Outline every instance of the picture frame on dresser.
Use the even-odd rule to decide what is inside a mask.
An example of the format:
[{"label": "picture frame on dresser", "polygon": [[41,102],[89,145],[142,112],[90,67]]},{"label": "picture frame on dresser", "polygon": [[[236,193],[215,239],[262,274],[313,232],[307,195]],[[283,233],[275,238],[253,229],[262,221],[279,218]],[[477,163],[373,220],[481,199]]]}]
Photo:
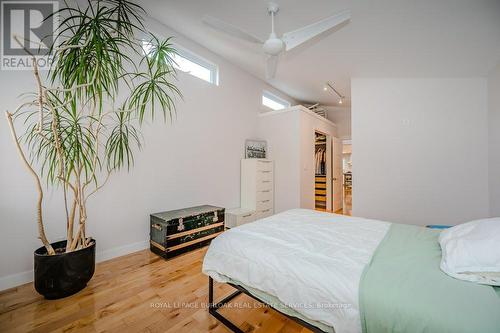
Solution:
[{"label": "picture frame on dresser", "polygon": [[267,155],[267,141],[264,140],[248,139],[245,142],[245,158],[249,159],[250,158],[256,158],[265,159]]}]

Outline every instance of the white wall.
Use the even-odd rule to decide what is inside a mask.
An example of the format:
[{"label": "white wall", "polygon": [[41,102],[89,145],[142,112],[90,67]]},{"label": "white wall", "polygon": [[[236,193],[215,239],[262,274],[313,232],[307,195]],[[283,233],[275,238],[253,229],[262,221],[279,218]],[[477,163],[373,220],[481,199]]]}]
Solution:
[{"label": "white wall", "polygon": [[275,184],[274,189],[274,198],[275,212],[281,212],[286,210],[300,207],[300,137],[299,133],[300,123],[300,112],[287,112],[285,113],[276,113],[273,115],[260,115],[258,122],[258,136],[267,141],[268,147],[268,157],[274,161],[274,180]]},{"label": "white wall", "polygon": [[347,140],[351,139],[351,107],[344,107],[332,106],[330,107],[326,107],[327,111],[327,118],[336,124],[338,133],[338,137],[343,140]]},{"label": "white wall", "polygon": [[[243,156],[245,139],[256,136],[257,115],[261,110],[261,92],[266,89],[294,103],[292,99],[191,41],[157,23],[152,22],[153,29],[168,36],[175,35],[177,43],[219,65],[220,86],[215,86],[184,73],[178,75],[178,85],[184,96],[184,101],[178,100],[178,117],[171,126],[160,121],[143,129],[145,144],[144,150],[136,154],[136,165],[129,173],[122,172],[113,176],[107,185],[89,203],[88,235],[97,239],[98,258],[105,259],[147,247],[149,238],[149,213],[202,204],[211,204],[227,207],[239,206],[240,184],[240,160]],[[8,131],[7,123],[1,115],[0,128],[0,254],[0,290],[32,280],[32,251],[41,245],[37,238],[35,219],[36,194],[32,178],[24,169],[16,153]],[[13,110],[18,104],[16,97],[21,93],[34,89],[31,72],[0,72],[0,98],[3,110]],[[65,237],[61,194],[50,189],[46,192],[45,213],[46,229],[51,242]]]},{"label": "white wall", "polygon": [[489,111],[489,183],[489,193],[490,215],[493,216],[500,216],[500,62],[493,70],[490,75],[488,81]]},{"label": "white wall", "polygon": [[488,134],[487,83],[485,78],[457,79],[359,79],[352,80],[353,201],[353,215],[404,223],[420,224],[456,224],[477,218],[488,216]]}]

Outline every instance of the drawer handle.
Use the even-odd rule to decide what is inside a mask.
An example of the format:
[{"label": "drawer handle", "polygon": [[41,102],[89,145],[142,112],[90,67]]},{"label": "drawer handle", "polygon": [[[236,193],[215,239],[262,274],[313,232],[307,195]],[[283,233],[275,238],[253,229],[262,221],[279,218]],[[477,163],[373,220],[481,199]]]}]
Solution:
[{"label": "drawer handle", "polygon": [[253,214],[250,214],[246,215],[241,216],[245,218],[247,217],[251,217],[252,215]]},{"label": "drawer handle", "polygon": [[271,200],[262,200],[264,201],[260,201],[263,203],[269,202]]},{"label": "drawer handle", "polygon": [[157,224],[152,224],[151,226],[155,229],[160,230],[158,231],[162,231],[162,227],[161,225],[156,223]]},{"label": "drawer handle", "polygon": [[271,191],[269,190],[262,190],[261,192],[265,193],[269,193]]},{"label": "drawer handle", "polygon": [[269,209],[265,209],[267,210],[263,210],[260,212],[267,212],[271,210]]},{"label": "drawer handle", "polygon": [[269,173],[272,171],[268,171],[260,170],[260,172],[265,173]]},{"label": "drawer handle", "polygon": [[272,181],[262,181],[262,183],[270,183]]}]

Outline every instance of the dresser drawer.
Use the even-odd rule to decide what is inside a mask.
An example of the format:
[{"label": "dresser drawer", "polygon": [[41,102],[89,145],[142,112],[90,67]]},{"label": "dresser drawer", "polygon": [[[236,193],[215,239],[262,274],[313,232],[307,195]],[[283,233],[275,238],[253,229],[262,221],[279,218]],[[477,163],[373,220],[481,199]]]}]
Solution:
[{"label": "dresser drawer", "polygon": [[258,180],[256,186],[256,188],[257,192],[262,191],[268,191],[266,190],[272,191],[273,189],[273,184],[272,180]]},{"label": "dresser drawer", "polygon": [[238,226],[255,221],[257,219],[257,215],[255,211],[246,214],[241,216],[240,220],[238,222]]},{"label": "dresser drawer", "polygon": [[257,171],[272,171],[273,169],[273,165],[272,161],[257,160]]},{"label": "dresser drawer", "polygon": [[256,203],[256,207],[257,211],[265,210],[266,209],[271,208],[272,210],[273,206],[273,200],[271,199],[266,199],[262,200],[258,200]]},{"label": "dresser drawer", "polygon": [[262,180],[273,180],[273,172],[271,171],[257,171],[257,181]]},{"label": "dresser drawer", "polygon": [[225,223],[226,227],[231,228],[235,227],[251,222],[256,221],[257,217],[256,211],[246,209],[242,208],[238,208],[234,209],[230,209],[226,211],[226,221]]},{"label": "dresser drawer", "polygon": [[271,189],[266,189],[268,190],[263,190],[257,191],[256,198],[257,201],[264,200],[272,200],[274,196],[273,195],[273,190]]},{"label": "dresser drawer", "polygon": [[273,211],[274,212],[272,208],[265,208],[267,209],[263,209],[257,210],[256,214],[256,218],[259,219],[260,219],[273,215]]}]

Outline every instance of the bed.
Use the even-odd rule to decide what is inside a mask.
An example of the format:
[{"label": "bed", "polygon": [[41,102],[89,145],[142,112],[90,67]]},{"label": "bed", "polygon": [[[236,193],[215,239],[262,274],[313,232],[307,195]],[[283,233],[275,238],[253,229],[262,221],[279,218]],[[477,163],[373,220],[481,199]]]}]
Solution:
[{"label": "bed", "polygon": [[[317,332],[357,333],[369,332],[500,332],[500,293],[498,288],[453,279],[439,270],[440,250],[437,238],[440,231],[417,227],[301,209],[294,209],[228,231],[216,238],[208,249],[203,265],[203,272],[216,281],[231,284],[241,292],[247,293]],[[235,327],[217,313],[212,290],[210,294],[211,312],[236,333]]]}]

